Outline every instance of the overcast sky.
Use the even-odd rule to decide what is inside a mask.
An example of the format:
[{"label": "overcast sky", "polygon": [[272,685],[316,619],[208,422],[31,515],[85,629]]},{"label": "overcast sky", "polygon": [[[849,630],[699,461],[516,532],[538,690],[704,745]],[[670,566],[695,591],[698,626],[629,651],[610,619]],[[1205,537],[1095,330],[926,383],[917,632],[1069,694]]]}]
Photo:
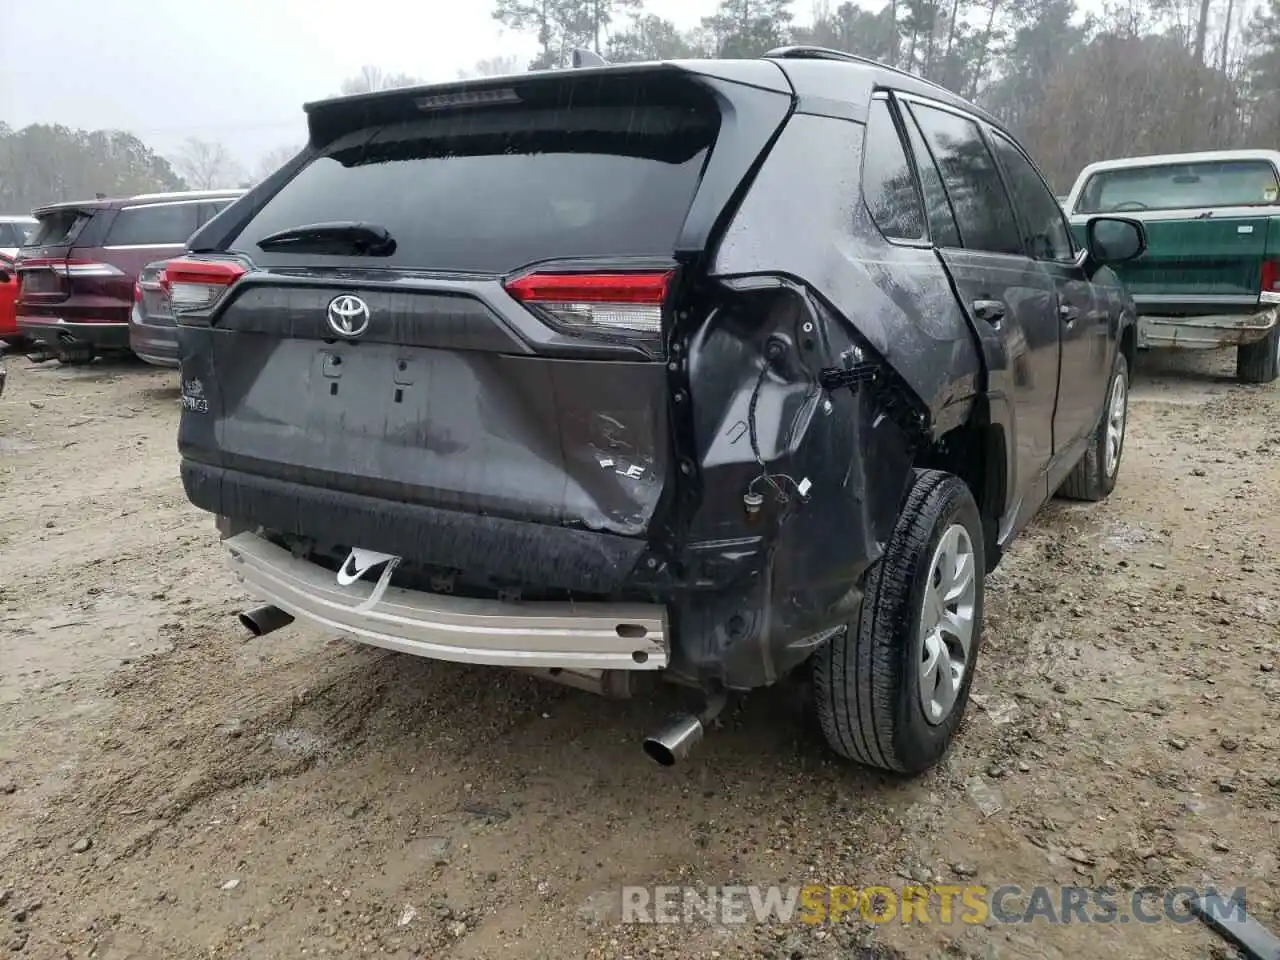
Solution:
[{"label": "overcast sky", "polygon": [[[504,32],[492,17],[490,0],[361,0],[339,4],[328,0],[221,0],[199,3],[176,0],[5,0],[0,25],[0,119],[17,128],[38,121],[85,128],[122,128],[135,132],[156,150],[170,156],[188,136],[223,141],[249,167],[267,150],[306,139],[301,103],[336,93],[341,81],[367,63],[433,80],[449,80],[481,59],[502,55],[532,56],[537,45],[529,38]],[[688,28],[714,9],[716,0],[646,0],[646,9]],[[807,16],[809,3],[796,3],[797,15]]]}]

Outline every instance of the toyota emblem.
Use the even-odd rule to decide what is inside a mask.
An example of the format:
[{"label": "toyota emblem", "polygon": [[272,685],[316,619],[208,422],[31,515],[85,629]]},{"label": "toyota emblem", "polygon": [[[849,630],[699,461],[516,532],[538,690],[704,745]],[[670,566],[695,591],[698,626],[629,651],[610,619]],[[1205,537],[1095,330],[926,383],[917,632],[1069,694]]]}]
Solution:
[{"label": "toyota emblem", "polygon": [[366,331],[370,322],[370,310],[366,302],[354,295],[341,295],[331,300],[327,308],[327,321],[332,330],[343,337],[358,337]]}]

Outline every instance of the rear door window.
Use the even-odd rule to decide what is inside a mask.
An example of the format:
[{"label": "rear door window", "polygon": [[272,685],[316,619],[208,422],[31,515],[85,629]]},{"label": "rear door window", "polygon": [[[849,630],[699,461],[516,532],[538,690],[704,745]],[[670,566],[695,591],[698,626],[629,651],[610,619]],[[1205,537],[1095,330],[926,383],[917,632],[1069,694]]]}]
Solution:
[{"label": "rear door window", "polygon": [[904,240],[918,240],[924,237],[924,215],[908,159],[887,101],[878,97],[872,100],[864,137],[863,194],[871,216],[886,238]]},{"label": "rear door window", "polygon": [[[718,128],[718,113],[693,105],[687,96],[651,103],[644,86],[635,86],[628,106],[593,102],[588,95],[537,105],[493,107],[406,120],[348,134],[333,142],[279,190],[228,244],[259,263],[344,262],[358,259],[362,267],[408,267],[480,273],[505,273],[532,262],[554,258],[671,256]],[[262,250],[256,242],[270,234],[296,226],[333,221],[363,221],[385,228],[397,243],[392,255],[361,258]]]},{"label": "rear door window", "polygon": [[917,119],[954,211],[964,248],[998,253],[1023,254],[1024,250],[1011,205],[995,163],[974,121],[950,112],[913,102],[911,109]]},{"label": "rear door window", "polygon": [[197,216],[198,203],[193,202],[179,203],[165,203],[123,208],[117,215],[110,228],[106,241],[106,246],[144,246],[183,245],[198,227]]},{"label": "rear door window", "polygon": [[1092,214],[1138,212],[1145,210],[1197,209],[1242,206],[1270,206],[1280,201],[1280,186],[1274,165],[1268,160],[1224,160],[1208,162],[1174,163],[1100,171],[1090,177],[1076,202],[1075,213]]}]

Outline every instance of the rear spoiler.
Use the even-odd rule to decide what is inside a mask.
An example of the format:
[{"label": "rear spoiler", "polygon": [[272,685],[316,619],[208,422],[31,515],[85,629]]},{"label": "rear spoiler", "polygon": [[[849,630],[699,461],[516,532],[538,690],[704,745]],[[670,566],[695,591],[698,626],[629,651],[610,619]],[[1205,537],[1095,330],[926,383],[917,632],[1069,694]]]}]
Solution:
[{"label": "rear spoiler", "polygon": [[69,201],[46,205],[32,211],[32,216],[38,220],[43,216],[59,213],[70,212],[86,215],[90,215],[105,208],[110,204],[110,200],[100,200],[96,201]]},{"label": "rear spoiler", "polygon": [[414,119],[429,110],[519,102],[523,93],[568,84],[586,91],[601,81],[623,84],[637,79],[717,78],[790,95],[794,92],[782,71],[767,61],[730,61],[696,60],[610,64],[587,50],[575,51],[575,68],[568,70],[542,70],[496,77],[477,78],[448,83],[398,88],[304,103],[311,148],[320,149],[347,133],[363,128]]}]

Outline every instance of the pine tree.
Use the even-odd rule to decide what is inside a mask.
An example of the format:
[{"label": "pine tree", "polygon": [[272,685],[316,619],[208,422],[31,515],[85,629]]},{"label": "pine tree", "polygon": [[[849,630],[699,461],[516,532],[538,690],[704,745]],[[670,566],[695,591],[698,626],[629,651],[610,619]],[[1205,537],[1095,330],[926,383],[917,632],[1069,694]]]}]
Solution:
[{"label": "pine tree", "polygon": [[714,39],[717,56],[724,58],[760,56],[772,48],[785,44],[790,36],[790,27],[793,16],[791,9],[792,0],[721,0],[716,14],[703,20],[704,26]]}]

